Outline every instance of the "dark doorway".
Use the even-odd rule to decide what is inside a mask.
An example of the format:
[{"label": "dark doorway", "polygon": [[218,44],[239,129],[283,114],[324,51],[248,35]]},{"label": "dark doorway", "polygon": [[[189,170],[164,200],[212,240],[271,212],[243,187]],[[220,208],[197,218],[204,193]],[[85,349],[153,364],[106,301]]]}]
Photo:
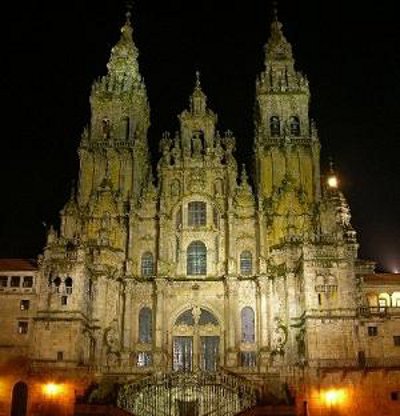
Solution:
[{"label": "dark doorway", "polygon": [[199,414],[198,400],[189,401],[178,400],[178,402],[179,416],[198,416]]},{"label": "dark doorway", "polygon": [[27,416],[27,409],[28,389],[27,384],[23,382],[19,382],[14,385],[12,396],[11,416]]}]

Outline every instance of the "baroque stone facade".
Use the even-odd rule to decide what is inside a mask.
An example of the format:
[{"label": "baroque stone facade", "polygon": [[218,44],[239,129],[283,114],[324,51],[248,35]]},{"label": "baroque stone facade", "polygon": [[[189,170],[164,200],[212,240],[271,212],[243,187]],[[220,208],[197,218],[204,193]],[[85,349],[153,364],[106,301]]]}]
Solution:
[{"label": "baroque stone facade", "polygon": [[[311,401],[314,387],[321,382],[320,369],[331,369],[332,381],[344,368],[358,368],[365,360],[389,357],[400,362],[400,349],[393,344],[393,337],[400,336],[399,324],[395,313],[400,305],[399,283],[396,279],[385,306],[380,300],[379,288],[373,297],[363,277],[373,273],[373,265],[358,259],[356,234],[351,225],[349,206],[336,183],[320,179],[320,144],[317,130],[309,115],[310,90],[306,77],[296,70],[291,46],[284,36],[281,23],[275,18],[271,25],[271,34],[266,46],[265,69],[257,78],[256,89],[254,155],[255,169],[251,181],[244,165],[239,168],[235,155],[235,138],[232,132],[220,133],[217,128],[217,115],[210,109],[198,73],[188,109],[179,114],[180,130],[174,134],[165,133],[159,142],[161,155],[153,178],[147,139],[151,113],[145,85],[138,67],[138,52],[132,38],[132,28],[129,16],[112,51],[106,75],[94,82],[90,98],[91,120],[83,132],[79,152],[80,164],[79,185],[62,211],[60,232],[50,229],[43,255],[40,259],[36,285],[37,303],[30,342],[29,357],[37,373],[61,369],[72,377],[101,377],[116,376],[119,381],[131,381],[156,372],[228,369],[252,380],[276,395],[284,382],[293,386],[296,396]],[[381,325],[388,329],[384,349],[371,347],[367,328]],[[390,305],[393,316],[391,322],[386,324],[382,315]],[[367,326],[376,316],[380,321]]]}]

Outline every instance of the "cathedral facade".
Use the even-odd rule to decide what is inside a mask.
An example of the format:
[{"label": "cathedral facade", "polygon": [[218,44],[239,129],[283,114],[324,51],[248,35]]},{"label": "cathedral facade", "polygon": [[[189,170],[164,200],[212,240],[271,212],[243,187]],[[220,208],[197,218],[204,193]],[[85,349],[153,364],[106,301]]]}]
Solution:
[{"label": "cathedral facade", "polygon": [[[99,380],[114,377],[120,382],[134,382],[152,374],[176,372],[216,372],[223,369],[251,381],[265,392],[279,396],[282,386],[289,386],[294,395],[307,403],[324,378],[334,385],[343,375],[343,368],[358,368],[369,356],[359,308],[382,307],[379,296],[371,299],[371,291],[363,292],[363,276],[373,273],[373,264],[358,259],[356,234],[350,223],[350,211],[333,171],[321,176],[320,163],[320,143],[316,126],[309,114],[310,91],[307,78],[296,69],[291,46],[284,36],[281,23],[275,17],[265,51],[265,69],[256,79],[254,125],[254,170],[248,173],[245,166],[239,166],[235,157],[235,138],[232,132],[219,133],[217,114],[207,106],[207,97],[197,73],[188,108],[178,116],[180,128],[176,134],[165,133],[160,140],[160,155],[155,174],[152,169],[147,139],[150,122],[150,108],[143,79],[138,68],[138,52],[132,37],[132,26],[128,15],[119,41],[112,49],[107,74],[94,82],[90,96],[91,118],[83,132],[79,149],[80,166],[78,187],[62,210],[60,231],[50,229],[36,278],[37,303],[28,356],[36,372],[63,370],[73,378],[85,377]],[[399,357],[398,349],[388,347],[385,353],[394,359]],[[400,293],[392,290],[390,302],[400,301]],[[398,322],[393,321],[392,333],[400,332]],[[399,379],[398,371],[392,375],[395,385]],[[331,369],[321,376],[321,369]]]}]

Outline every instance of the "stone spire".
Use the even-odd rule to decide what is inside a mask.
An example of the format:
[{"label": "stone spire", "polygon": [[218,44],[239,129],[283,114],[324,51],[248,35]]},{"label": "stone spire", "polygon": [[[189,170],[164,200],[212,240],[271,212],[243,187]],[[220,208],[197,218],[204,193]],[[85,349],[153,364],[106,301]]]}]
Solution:
[{"label": "stone spire", "polygon": [[128,10],[126,14],[126,21],[121,30],[121,35],[120,39],[112,49],[109,61],[107,65],[108,75],[110,77],[119,83],[124,83],[126,87],[142,80],[139,72],[138,59],[138,50],[132,38],[133,29],[131,23],[131,14]]},{"label": "stone spire", "polygon": [[266,51],[266,63],[276,61],[293,61],[292,47],[284,35],[282,30],[283,26],[281,22],[278,19],[278,15],[276,7],[274,9],[274,16],[273,20],[271,24],[270,37],[265,47]]}]

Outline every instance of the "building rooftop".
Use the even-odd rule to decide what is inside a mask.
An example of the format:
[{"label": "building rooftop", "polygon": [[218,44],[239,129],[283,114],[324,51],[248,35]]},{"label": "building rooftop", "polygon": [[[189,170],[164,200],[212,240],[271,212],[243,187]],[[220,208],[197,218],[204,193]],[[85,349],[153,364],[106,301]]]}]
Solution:
[{"label": "building rooftop", "polygon": [[378,274],[373,274],[364,276],[364,283],[375,285],[389,284],[393,284],[400,285],[400,273],[376,273]]},{"label": "building rooftop", "polygon": [[0,272],[15,271],[36,271],[38,268],[36,260],[32,259],[14,258],[0,258]]}]

